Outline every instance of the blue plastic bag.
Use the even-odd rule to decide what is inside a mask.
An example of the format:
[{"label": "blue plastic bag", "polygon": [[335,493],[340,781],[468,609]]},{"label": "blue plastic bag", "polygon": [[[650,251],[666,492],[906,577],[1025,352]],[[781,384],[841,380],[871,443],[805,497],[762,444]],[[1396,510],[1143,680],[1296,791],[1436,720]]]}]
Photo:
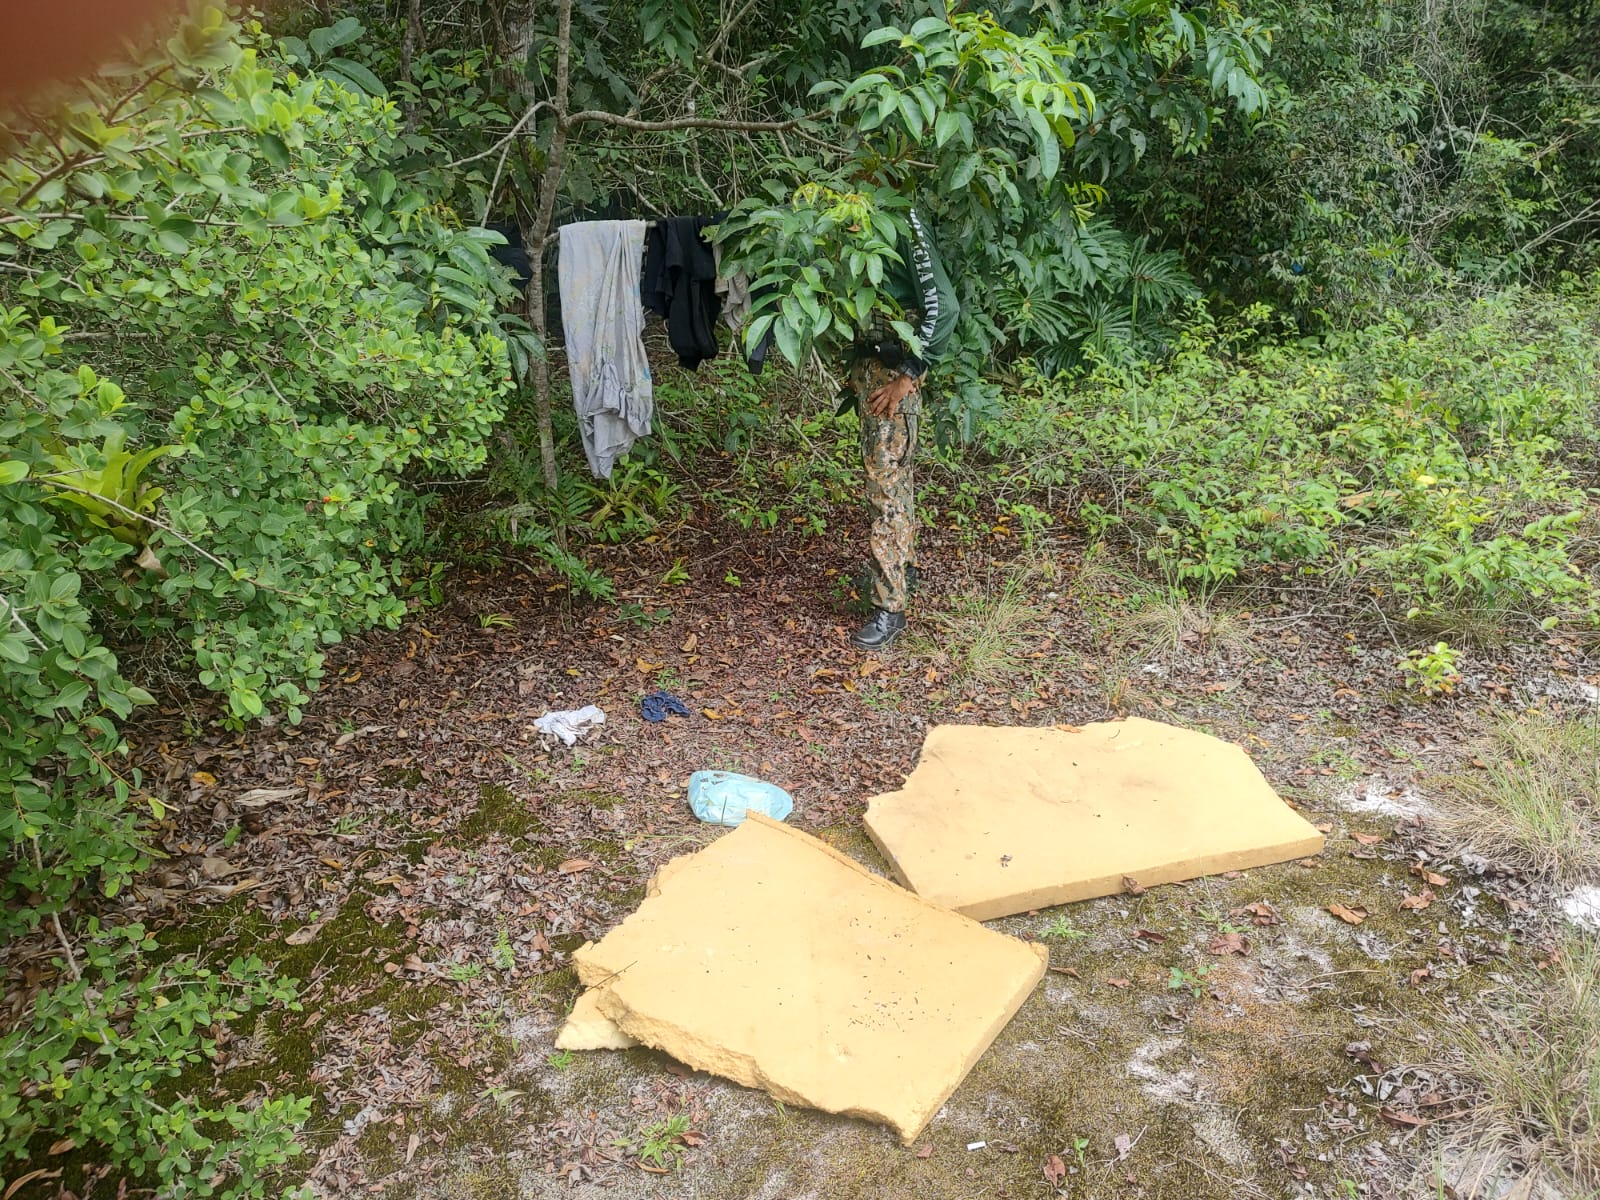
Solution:
[{"label": "blue plastic bag", "polygon": [[784,820],[793,810],[793,799],[785,790],[759,779],[727,771],[697,771],[691,775],[688,789],[689,801],[694,814],[704,822],[732,827],[739,825],[749,812],[755,812],[779,821]]}]

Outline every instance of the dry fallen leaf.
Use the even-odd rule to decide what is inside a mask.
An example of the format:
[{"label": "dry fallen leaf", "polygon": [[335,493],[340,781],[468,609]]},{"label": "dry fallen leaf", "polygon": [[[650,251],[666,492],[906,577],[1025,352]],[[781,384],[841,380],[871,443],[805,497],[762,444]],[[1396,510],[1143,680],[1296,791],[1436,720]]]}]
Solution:
[{"label": "dry fallen leaf", "polygon": [[1370,916],[1368,910],[1361,906],[1348,907],[1341,904],[1335,903],[1327,906],[1327,911],[1349,924],[1358,925]]},{"label": "dry fallen leaf", "polygon": [[1385,840],[1385,835],[1379,834],[1370,834],[1357,831],[1351,831],[1351,837],[1357,842],[1365,846],[1369,846],[1379,844]]},{"label": "dry fallen leaf", "polygon": [[1422,1117],[1385,1106],[1380,1108],[1379,1112],[1382,1119],[1399,1128],[1415,1128],[1427,1125],[1428,1121]]},{"label": "dry fallen leaf", "polygon": [[51,1144],[47,1152],[47,1156],[54,1156],[65,1153],[75,1148],[77,1144],[74,1139],[70,1137],[66,1137],[58,1140]]},{"label": "dry fallen leaf", "polygon": [[308,944],[315,940],[327,922],[319,921],[302,926],[288,934],[284,939],[286,944],[292,946],[300,946]]},{"label": "dry fallen leaf", "polygon": [[1122,888],[1127,895],[1137,896],[1144,894],[1147,889],[1139,884],[1137,880],[1130,876],[1124,876],[1122,880]]},{"label": "dry fallen leaf", "polygon": [[41,1181],[60,1179],[63,1170],[59,1168],[50,1169],[38,1168],[20,1176],[7,1187],[0,1200],[10,1200],[28,1183],[36,1180]]},{"label": "dry fallen leaf", "polygon": [[1167,939],[1167,934],[1145,929],[1138,929],[1134,935],[1136,939],[1142,940],[1157,944],[1164,943]]},{"label": "dry fallen leaf", "polygon": [[595,864],[591,861],[582,859],[569,859],[560,863],[557,868],[558,873],[565,874],[575,874],[593,868]]},{"label": "dry fallen leaf", "polygon": [[1373,1072],[1381,1074],[1387,1069],[1373,1054],[1370,1042],[1349,1042],[1345,1048],[1346,1053]]},{"label": "dry fallen leaf", "polygon": [[1420,894],[1405,897],[1400,904],[1400,909],[1407,911],[1420,911],[1426,909],[1433,903],[1434,893],[1428,889],[1424,889]]},{"label": "dry fallen leaf", "polygon": [[1412,873],[1418,875],[1427,883],[1435,887],[1448,885],[1449,881],[1447,877],[1443,875],[1425,868],[1415,863],[1411,869]]},{"label": "dry fallen leaf", "polygon": [[194,785],[204,787],[211,787],[216,785],[217,781],[216,777],[208,771],[194,771],[191,776],[191,781]]},{"label": "dry fallen leaf", "polygon": [[414,1157],[420,1145],[420,1135],[416,1132],[412,1132],[408,1139],[405,1157],[405,1163],[410,1164]]},{"label": "dry fallen leaf", "polygon": [[933,1152],[933,1147],[931,1143],[925,1143],[918,1147],[914,1153],[915,1157],[922,1159],[926,1159],[931,1157]]},{"label": "dry fallen leaf", "polygon": [[685,653],[692,653],[698,647],[698,639],[696,634],[691,632],[681,646],[681,651]]},{"label": "dry fallen leaf", "polygon": [[207,856],[201,859],[200,868],[201,875],[208,879],[215,880],[220,880],[240,869],[221,857]]},{"label": "dry fallen leaf", "polygon": [[1265,902],[1261,902],[1229,911],[1229,915],[1235,917],[1250,916],[1252,924],[1261,927],[1269,926],[1281,923],[1282,919],[1270,905]]},{"label": "dry fallen leaf", "polygon": [[1126,1158],[1133,1147],[1132,1139],[1127,1134],[1119,1134],[1113,1140],[1113,1145],[1119,1161]]},{"label": "dry fallen leaf", "polygon": [[1220,956],[1227,955],[1237,955],[1244,956],[1250,954],[1250,941],[1243,935],[1237,932],[1220,933],[1211,939],[1208,949],[1211,954]]},{"label": "dry fallen leaf", "polygon": [[1416,987],[1420,987],[1423,980],[1432,977],[1431,966],[1424,966],[1413,970],[1410,974],[1410,981],[1412,986]]},{"label": "dry fallen leaf", "polygon": [[1107,985],[1121,989],[1124,989],[1130,986],[1130,980],[1123,978],[1107,978],[1105,981]]},{"label": "dry fallen leaf", "polygon": [[1044,1174],[1047,1181],[1051,1186],[1060,1186],[1066,1177],[1066,1168],[1065,1164],[1059,1155],[1052,1154],[1048,1157],[1044,1167]]},{"label": "dry fallen leaf", "polygon": [[261,788],[249,790],[231,801],[232,805],[248,808],[262,807],[269,804],[293,799],[301,793],[302,789],[297,787],[287,788]]}]

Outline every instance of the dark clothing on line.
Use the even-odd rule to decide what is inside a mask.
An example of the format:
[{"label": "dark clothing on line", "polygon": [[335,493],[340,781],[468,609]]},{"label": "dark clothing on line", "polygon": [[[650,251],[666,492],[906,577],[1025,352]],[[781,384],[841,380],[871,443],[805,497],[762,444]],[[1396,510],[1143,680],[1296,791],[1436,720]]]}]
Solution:
[{"label": "dark clothing on line", "polygon": [[713,250],[700,231],[719,222],[723,216],[669,217],[655,222],[647,235],[641,295],[644,307],[666,319],[669,341],[682,366],[691,370],[718,353],[716,328],[722,301],[716,290],[716,264]]},{"label": "dark clothing on line", "polygon": [[487,247],[490,258],[514,271],[516,284],[519,290],[525,291],[532,278],[531,260],[523,242],[520,226],[514,223],[491,223],[484,227],[507,238],[504,245],[492,245]]}]

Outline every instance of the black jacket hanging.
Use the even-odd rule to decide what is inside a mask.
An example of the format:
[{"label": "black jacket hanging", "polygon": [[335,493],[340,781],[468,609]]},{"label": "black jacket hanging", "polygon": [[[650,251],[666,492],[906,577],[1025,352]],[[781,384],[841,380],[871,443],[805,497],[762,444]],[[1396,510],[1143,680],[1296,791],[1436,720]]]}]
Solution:
[{"label": "black jacket hanging", "polygon": [[718,353],[716,325],[721,309],[721,299],[716,290],[716,264],[712,247],[701,237],[701,230],[720,221],[723,216],[696,216],[659,219],[647,233],[641,291],[643,306],[666,319],[670,344],[683,367],[693,369]]}]

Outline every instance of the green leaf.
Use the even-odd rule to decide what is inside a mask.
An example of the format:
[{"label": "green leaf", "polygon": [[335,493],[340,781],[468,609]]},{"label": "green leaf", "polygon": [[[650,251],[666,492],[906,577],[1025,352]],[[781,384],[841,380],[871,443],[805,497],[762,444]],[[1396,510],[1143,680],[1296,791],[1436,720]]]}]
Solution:
[{"label": "green leaf", "polygon": [[172,233],[183,239],[186,249],[188,244],[195,236],[198,229],[196,222],[189,218],[181,216],[172,216],[167,218],[161,223],[160,230],[165,233]]},{"label": "green leaf", "polygon": [[307,38],[311,47],[318,57],[325,56],[332,50],[357,40],[364,31],[363,25],[355,17],[345,17],[332,26],[311,31]]},{"label": "green leaf", "polygon": [[1053,134],[1043,140],[1040,147],[1041,169],[1046,179],[1052,178],[1057,174],[1060,164],[1060,145]]},{"label": "green leaf", "polygon": [[746,327],[743,337],[743,342],[747,352],[752,353],[758,348],[776,319],[776,314],[766,313],[757,317]]},{"label": "green leaf", "polygon": [[72,658],[78,658],[82,656],[86,648],[86,640],[83,630],[78,626],[69,624],[62,630],[62,646]]},{"label": "green leaf", "polygon": [[964,157],[957,165],[951,175],[948,185],[949,191],[958,191],[966,187],[973,179],[981,163],[980,156],[975,152]]},{"label": "green leaf", "polygon": [[88,684],[81,680],[74,679],[62,687],[53,704],[57,708],[67,708],[73,711],[80,709],[90,694],[90,688]]},{"label": "green leaf", "polygon": [[258,145],[263,155],[271,166],[280,170],[288,169],[291,161],[287,146],[279,136],[270,132],[259,135]]},{"label": "green leaf", "polygon": [[189,248],[189,240],[182,233],[175,229],[169,229],[164,226],[156,231],[156,241],[164,249],[176,254],[182,254],[187,252]]},{"label": "green leaf", "polygon": [[790,363],[798,367],[801,360],[801,339],[799,333],[786,319],[775,324],[775,340],[778,349]]},{"label": "green leaf", "polygon": [[947,110],[939,114],[935,122],[935,143],[937,148],[942,148],[961,128],[959,116],[951,110]]},{"label": "green leaf", "polygon": [[899,97],[898,104],[902,118],[913,140],[921,141],[924,131],[924,120],[921,108],[910,94],[902,93]]},{"label": "green leaf", "polygon": [[13,484],[27,477],[30,469],[27,463],[16,460],[0,461],[0,486]]},{"label": "green leaf", "polygon": [[862,39],[861,48],[866,49],[889,42],[898,42],[904,40],[904,34],[897,28],[891,26],[881,28],[871,31]]},{"label": "green leaf", "polygon": [[322,67],[322,73],[333,77],[353,90],[378,98],[386,98],[388,94],[384,85],[367,67],[346,58],[337,57],[328,60]]},{"label": "green leaf", "polygon": [[917,41],[924,41],[932,34],[948,28],[948,24],[943,18],[928,16],[920,19],[914,23],[910,31],[910,36]]}]

